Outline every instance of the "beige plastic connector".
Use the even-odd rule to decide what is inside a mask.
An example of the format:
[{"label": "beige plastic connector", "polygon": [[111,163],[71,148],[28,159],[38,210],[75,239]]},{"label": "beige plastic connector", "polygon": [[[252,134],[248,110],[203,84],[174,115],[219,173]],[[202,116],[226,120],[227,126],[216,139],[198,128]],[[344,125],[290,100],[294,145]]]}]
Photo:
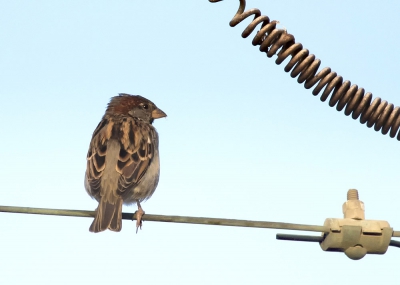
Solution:
[{"label": "beige plastic connector", "polygon": [[323,235],[325,239],[319,244],[324,251],[340,251],[345,253],[350,259],[357,260],[363,258],[367,253],[374,254],[383,254],[386,252],[390,242],[393,231],[388,222],[375,220],[365,220],[365,212],[364,203],[358,200],[358,191],[354,189],[349,189],[347,196],[348,200],[343,205],[343,209],[344,219],[338,219],[330,218],[326,219],[324,225],[330,228],[330,232]]}]

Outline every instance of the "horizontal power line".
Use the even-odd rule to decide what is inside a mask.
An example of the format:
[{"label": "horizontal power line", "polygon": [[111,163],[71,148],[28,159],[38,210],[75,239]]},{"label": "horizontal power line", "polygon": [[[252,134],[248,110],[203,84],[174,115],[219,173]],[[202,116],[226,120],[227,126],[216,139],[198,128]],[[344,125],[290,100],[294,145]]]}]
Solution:
[{"label": "horizontal power line", "polygon": [[[329,228],[322,226],[307,225],[287,223],[263,221],[254,221],[246,220],[228,219],[197,217],[180,216],[160,215],[145,214],[142,218],[143,221],[165,222],[180,223],[196,224],[243,227],[264,228],[278,229],[297,230],[305,231],[324,232],[329,232]],[[0,206],[0,212],[16,213],[63,216],[86,217],[95,217],[95,211],[76,210],[54,209],[5,206]],[[136,220],[136,213],[122,213],[122,219],[129,220]]]},{"label": "horizontal power line", "polygon": [[[145,214],[142,218],[143,221],[165,222],[195,224],[212,225],[227,226],[244,227],[261,228],[280,229],[289,230],[310,231],[323,233],[324,232],[328,233],[330,229],[324,226],[298,224],[266,221],[253,221],[247,220],[227,219],[200,217],[177,216]],[[0,212],[16,213],[63,216],[84,217],[95,217],[95,211],[76,210],[54,209],[24,207],[0,206]],[[136,213],[122,213],[122,219],[129,220],[136,220]],[[394,231],[392,237],[400,237],[400,231]]]}]

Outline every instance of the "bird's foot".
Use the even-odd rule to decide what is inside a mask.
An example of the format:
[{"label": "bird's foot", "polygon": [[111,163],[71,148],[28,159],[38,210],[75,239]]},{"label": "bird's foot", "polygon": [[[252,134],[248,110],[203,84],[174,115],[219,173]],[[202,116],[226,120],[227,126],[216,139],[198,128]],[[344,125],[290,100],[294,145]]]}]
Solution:
[{"label": "bird's foot", "polygon": [[136,216],[136,233],[137,233],[139,228],[142,229],[142,218],[145,213],[142,208],[139,202],[138,205],[138,210],[135,212]]}]

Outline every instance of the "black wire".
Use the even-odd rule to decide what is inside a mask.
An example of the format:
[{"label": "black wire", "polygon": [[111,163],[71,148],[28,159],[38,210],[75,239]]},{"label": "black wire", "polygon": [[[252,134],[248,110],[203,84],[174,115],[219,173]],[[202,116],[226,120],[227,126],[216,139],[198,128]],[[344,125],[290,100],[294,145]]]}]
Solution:
[{"label": "black wire", "polygon": [[279,240],[285,240],[296,241],[315,242],[322,242],[324,238],[321,236],[316,236],[302,235],[284,234],[276,234],[276,239]]},{"label": "black wire", "polygon": [[[299,241],[310,242],[318,242],[320,243],[325,239],[321,236],[315,236],[303,235],[283,234],[276,234],[276,239],[279,240]],[[400,248],[400,241],[392,240],[391,240],[389,244],[389,246],[391,246]]]},{"label": "black wire", "polygon": [[400,241],[392,240],[391,240],[389,245],[395,247],[399,247],[400,249]]}]

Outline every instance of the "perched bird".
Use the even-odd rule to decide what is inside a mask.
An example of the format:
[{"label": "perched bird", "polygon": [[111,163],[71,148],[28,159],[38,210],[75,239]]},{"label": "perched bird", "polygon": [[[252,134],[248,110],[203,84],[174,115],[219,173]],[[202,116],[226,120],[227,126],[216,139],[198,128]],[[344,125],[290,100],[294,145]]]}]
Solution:
[{"label": "perched bird", "polygon": [[136,228],[141,227],[141,219],[144,213],[140,203],[153,195],[158,183],[160,170],[158,144],[158,135],[152,124],[155,119],[168,116],[152,102],[142,96],[123,94],[111,98],[105,113],[92,136],[87,156],[87,167],[85,175],[85,187],[88,194],[99,202],[95,218],[89,229],[92,232],[99,232],[108,229],[115,231],[120,231],[122,226],[122,204],[128,204],[137,203],[138,208]]}]

